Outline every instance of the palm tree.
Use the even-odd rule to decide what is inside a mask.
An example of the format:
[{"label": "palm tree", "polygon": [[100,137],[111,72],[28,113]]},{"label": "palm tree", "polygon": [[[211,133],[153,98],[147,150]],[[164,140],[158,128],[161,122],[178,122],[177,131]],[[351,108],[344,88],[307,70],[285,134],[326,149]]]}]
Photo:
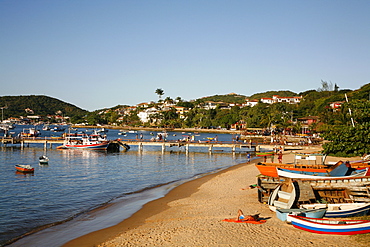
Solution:
[{"label": "palm tree", "polygon": [[164,90],[160,88],[157,88],[155,92],[159,97],[159,101],[161,101],[161,96],[164,95]]}]

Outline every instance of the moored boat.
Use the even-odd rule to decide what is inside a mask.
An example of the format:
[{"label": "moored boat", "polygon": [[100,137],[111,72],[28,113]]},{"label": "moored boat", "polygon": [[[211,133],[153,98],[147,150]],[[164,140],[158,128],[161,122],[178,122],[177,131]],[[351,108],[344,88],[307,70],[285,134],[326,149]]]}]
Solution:
[{"label": "moored boat", "polygon": [[28,165],[24,165],[18,164],[19,165],[15,165],[16,170],[23,173],[32,173],[34,172],[34,168],[32,166]]},{"label": "moored boat", "polygon": [[346,235],[351,235],[369,233],[370,231],[370,220],[340,220],[318,219],[292,215],[288,215],[287,218],[292,224],[296,228],[310,232],[321,234]]},{"label": "moored boat", "polygon": [[274,152],[258,152],[257,151],[256,156],[261,157],[270,156],[274,155]]},{"label": "moored boat", "polygon": [[67,134],[65,137],[64,144],[56,148],[61,149],[82,149],[101,150],[105,150],[108,148],[109,142],[106,138],[98,134],[93,134],[89,135],[85,134],[79,134],[75,133],[77,134]]},{"label": "moored boat", "polygon": [[25,128],[19,135],[22,137],[38,137],[40,135],[40,131],[35,128]]},{"label": "moored boat", "polygon": [[47,165],[49,161],[49,158],[45,155],[41,156],[39,158],[39,163],[42,165]]}]

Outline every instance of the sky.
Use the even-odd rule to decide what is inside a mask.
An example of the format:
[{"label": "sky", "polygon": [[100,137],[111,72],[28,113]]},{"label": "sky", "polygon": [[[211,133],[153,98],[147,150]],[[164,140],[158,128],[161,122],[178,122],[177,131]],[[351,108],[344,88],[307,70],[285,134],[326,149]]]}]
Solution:
[{"label": "sky", "polygon": [[130,105],[159,100],[155,90],[160,88],[165,92],[162,97],[181,98],[187,101],[207,96],[234,93],[248,96],[258,93],[274,90],[289,90],[297,93],[320,88],[322,80],[338,85],[340,89],[357,89],[370,82],[370,0],[312,0],[308,1],[266,0],[257,1],[253,0],[95,0],[0,0],[0,96],[17,95],[46,95],[75,105],[89,111],[121,105]]}]

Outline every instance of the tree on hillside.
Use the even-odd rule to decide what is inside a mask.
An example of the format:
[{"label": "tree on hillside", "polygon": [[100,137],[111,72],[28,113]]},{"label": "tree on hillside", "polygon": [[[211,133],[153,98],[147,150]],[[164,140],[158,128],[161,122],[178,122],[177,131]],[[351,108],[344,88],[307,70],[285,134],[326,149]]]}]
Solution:
[{"label": "tree on hillside", "polygon": [[160,88],[157,88],[155,92],[159,97],[159,101],[161,101],[161,98],[164,94],[164,90]]},{"label": "tree on hillside", "polygon": [[[341,111],[347,115],[345,124],[337,125],[331,125],[327,128],[323,134],[324,138],[330,142],[323,145],[323,153],[338,156],[360,156],[370,153],[370,102],[366,100],[356,100],[349,103],[343,104]],[[355,123],[355,127],[352,126],[350,119],[352,117]],[[349,115],[349,108],[351,109],[352,115]]]}]

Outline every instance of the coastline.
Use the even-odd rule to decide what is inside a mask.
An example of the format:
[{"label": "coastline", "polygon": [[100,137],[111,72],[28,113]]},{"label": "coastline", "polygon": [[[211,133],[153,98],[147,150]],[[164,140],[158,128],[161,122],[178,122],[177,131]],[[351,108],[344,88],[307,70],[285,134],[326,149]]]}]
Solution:
[{"label": "coastline", "polygon": [[[104,243],[119,236],[123,232],[145,225],[148,218],[161,213],[170,208],[169,204],[174,201],[189,197],[194,193],[198,191],[200,186],[218,175],[228,171],[233,170],[246,165],[246,163],[241,163],[218,172],[206,175],[184,183],[176,187],[170,191],[163,197],[147,203],[141,209],[125,220],[114,226],[96,231],[72,240],[64,244],[63,247],[86,246],[99,246]],[[261,161],[260,157],[258,160]]]},{"label": "coastline", "polygon": [[101,128],[114,129],[122,130],[151,131],[155,132],[162,131],[184,132],[190,132],[209,133],[230,134],[240,134],[245,131],[241,130],[237,130],[217,129],[211,129],[191,128],[164,128],[146,127],[142,127],[122,126],[117,126],[107,125],[101,126],[89,125],[83,126],[77,125],[73,125],[70,127],[77,128],[82,128],[97,129]]},{"label": "coastline", "polygon": [[[224,245],[233,246],[239,245],[246,246],[266,245],[283,246],[307,246],[307,242],[312,246],[347,246],[351,245],[362,246],[351,237],[314,234],[296,229],[292,226],[282,222],[276,218],[274,213],[269,210],[267,206],[258,202],[257,195],[257,189],[248,189],[248,185],[256,183],[256,177],[259,173],[254,164],[262,159],[256,159],[250,164],[243,163],[226,169],[182,184],[170,191],[166,196],[148,203],[141,209],[130,217],[117,225],[88,234],[70,241],[62,246],[68,247],[75,246],[98,246],[102,247],[125,246],[214,246]],[[268,221],[264,224],[259,225],[222,222],[223,219],[236,217],[237,209],[242,209],[248,215],[260,213],[260,217]],[[283,159],[284,164],[294,159],[294,154],[286,153]],[[337,160],[340,158],[329,157],[328,159]]]}]

